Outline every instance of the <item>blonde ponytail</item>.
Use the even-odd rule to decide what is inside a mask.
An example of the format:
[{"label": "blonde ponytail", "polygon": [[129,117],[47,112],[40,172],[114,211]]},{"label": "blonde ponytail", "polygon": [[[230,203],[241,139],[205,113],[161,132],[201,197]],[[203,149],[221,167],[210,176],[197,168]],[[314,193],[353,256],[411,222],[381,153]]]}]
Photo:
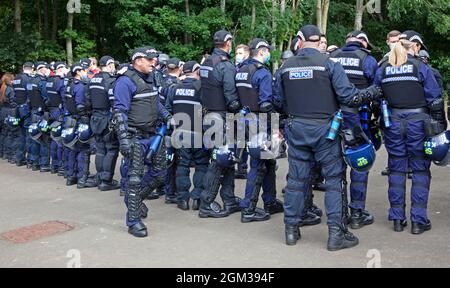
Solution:
[{"label": "blonde ponytail", "polygon": [[392,50],[389,54],[389,63],[391,66],[398,67],[406,63],[407,61],[408,54],[408,50],[414,45],[414,43],[404,39],[402,39],[397,42]]}]

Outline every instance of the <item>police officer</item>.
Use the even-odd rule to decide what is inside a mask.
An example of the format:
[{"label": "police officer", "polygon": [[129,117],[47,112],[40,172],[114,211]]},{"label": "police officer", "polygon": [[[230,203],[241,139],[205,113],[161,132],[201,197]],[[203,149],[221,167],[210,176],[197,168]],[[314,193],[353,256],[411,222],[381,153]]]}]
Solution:
[{"label": "police officer", "polygon": [[[271,113],[273,108],[272,83],[272,76],[267,66],[270,62],[272,48],[265,39],[256,38],[251,41],[250,45],[251,57],[247,63],[241,67],[236,75],[236,85],[241,105],[248,108],[251,112],[258,116],[259,113]],[[241,213],[241,222],[246,223],[253,221],[264,221],[269,219],[271,214],[283,212],[282,202],[276,199],[276,159],[259,159],[251,157],[250,168],[245,191],[245,198],[240,201]],[[264,202],[265,211],[256,207],[261,187],[263,188],[262,198]]]},{"label": "police officer", "polygon": [[[65,94],[65,88],[66,64],[63,62],[56,62],[54,65],[54,70],[55,76],[49,78],[47,84],[47,90],[48,98],[46,104],[48,108],[50,115],[50,120],[54,121],[63,122],[63,113],[64,115],[63,101]],[[63,145],[59,143],[52,139],[50,145],[51,167],[51,173],[55,174],[59,172],[62,166],[63,149]]]},{"label": "police officer", "polygon": [[[186,78],[174,86],[167,100],[167,108],[174,116],[176,122],[181,120],[182,124],[178,127],[172,135],[172,143],[179,143],[176,152],[178,156],[176,171],[176,182],[178,206],[181,210],[189,210],[189,200],[192,199],[192,210],[199,210],[200,204],[200,195],[203,188],[203,183],[209,162],[209,153],[202,148],[202,130],[201,125],[202,117],[201,86],[199,73],[200,65],[195,61],[189,61],[183,65],[183,74]],[[195,167],[195,172],[193,177],[194,187],[193,191],[188,193],[191,186],[190,173],[190,167],[193,163]]]},{"label": "police officer", "polygon": [[[80,64],[74,64],[71,68],[72,79],[69,82],[66,88],[65,101],[65,108],[72,118],[80,124],[84,124],[89,125],[89,107],[86,96],[87,92],[87,84],[89,80],[88,75],[88,71],[89,66],[83,66]],[[90,144],[77,141],[70,149],[67,165],[67,178],[66,185],[69,186],[77,184],[77,189],[96,187],[97,183],[96,179],[89,174],[90,158]]]},{"label": "police officer", "polygon": [[90,121],[91,128],[95,136],[96,144],[95,166],[97,171],[98,189],[104,191],[119,189],[120,185],[117,180],[113,180],[114,173],[119,151],[119,143],[114,131],[110,131],[110,123],[112,116],[111,102],[114,100],[113,91],[113,85],[116,79],[114,75],[115,71],[115,60],[110,56],[104,56],[99,60],[100,72],[95,75],[89,83],[89,96],[93,111]]},{"label": "police officer", "polygon": [[[376,59],[370,55],[369,47],[370,43],[367,34],[359,30],[355,30],[346,35],[346,45],[330,54],[332,60],[341,63],[350,81],[359,89],[364,89],[372,85],[378,68]],[[351,229],[359,229],[374,222],[374,217],[365,209],[368,179],[368,172],[358,172],[352,169],[350,173],[350,192],[351,200],[349,206],[351,210],[350,225]],[[369,109],[367,105],[363,107],[349,107],[343,104],[341,108],[344,118],[343,129],[352,129],[357,126],[361,126],[362,121],[367,121],[371,119],[363,120],[360,116],[360,112],[359,108],[364,109],[367,114]],[[370,137],[368,129],[365,129],[365,133]],[[366,122],[367,128],[370,123]]]},{"label": "police officer", "polygon": [[[249,46],[244,44],[241,44],[236,47],[235,58],[236,71],[238,72],[240,69],[242,67],[248,63],[250,55],[250,50]],[[242,153],[241,160],[237,165],[237,170],[235,173],[235,179],[247,179],[248,175],[248,151],[245,149]]]},{"label": "police officer", "polygon": [[[227,112],[235,113],[239,111],[240,105],[235,85],[235,78],[236,72],[235,67],[230,60],[230,54],[232,50],[232,43],[233,37],[228,31],[220,30],[214,34],[213,40],[215,47],[212,54],[204,62],[200,70],[200,74],[202,86],[202,102],[204,109],[208,112],[214,112],[224,120]],[[199,213],[199,217],[213,217],[218,218],[225,217],[233,213],[240,211],[239,202],[234,193],[234,167],[220,167],[214,159],[209,166],[205,177],[204,190],[201,195],[201,205]],[[221,185],[220,195],[225,205],[223,210],[218,203],[214,201],[219,191]]]},{"label": "police officer", "polygon": [[19,124],[20,121],[18,117],[16,107],[14,101],[14,90],[12,84],[14,79],[13,75],[9,73],[5,73],[1,78],[0,99],[0,125],[1,129],[0,142],[0,155],[2,159],[7,159],[9,163],[15,164],[15,151],[13,147],[14,136],[17,135],[17,131],[20,129]]},{"label": "police officer", "polygon": [[[48,108],[45,106],[48,99],[47,86],[47,78],[49,74],[48,64],[44,62],[36,62],[36,74],[28,88],[30,105],[31,111],[32,123],[37,123],[43,119],[49,120]],[[35,171],[40,170],[40,172],[50,172],[50,140],[47,134],[43,134],[40,138],[31,142],[30,150],[32,163],[32,170]]]},{"label": "police officer", "polygon": [[447,124],[441,90],[438,85],[431,69],[415,57],[421,49],[427,49],[420,34],[411,30],[402,33],[399,40],[389,55],[389,61],[382,65],[376,73],[375,84],[380,84],[391,111],[391,127],[385,127],[384,132],[385,145],[388,152],[389,178],[389,188],[388,192],[390,201],[389,220],[394,221],[394,230],[400,233],[407,224],[405,212],[406,176],[409,166],[412,170],[411,205],[410,211],[412,224],[411,230],[412,234],[420,234],[431,229],[431,223],[427,215],[427,207],[431,177],[430,172],[430,160],[425,157],[423,144],[426,137],[425,126],[431,123],[430,118],[437,124],[437,134],[446,130]]},{"label": "police officer", "polygon": [[440,72],[436,68],[432,67],[429,63],[430,59],[430,55],[429,54],[426,50],[422,49],[423,50],[420,50],[417,56],[421,61],[429,66],[432,71],[441,90],[444,90],[444,85],[442,76]]},{"label": "police officer", "polygon": [[[299,226],[311,226],[320,224],[323,213],[321,209],[315,205],[313,201],[314,197],[313,190],[326,191],[322,184],[324,180],[321,174],[320,166],[315,162],[311,168],[310,183],[305,192],[305,206],[301,221],[299,222]],[[278,69],[275,74],[274,89],[274,100],[276,103],[275,107],[281,107],[282,103],[277,102],[280,97],[279,95],[282,69]],[[291,50],[283,53],[287,57],[283,62],[283,64],[297,53],[300,48],[301,39],[297,35],[292,41],[291,46]],[[284,132],[284,139],[288,137],[286,130],[287,115],[284,113],[282,108],[278,108],[282,118],[281,125]],[[288,175],[286,175],[286,182],[288,179]],[[283,189],[283,193],[285,193],[285,189]],[[287,53],[291,51],[291,54]]]},{"label": "police officer", "polygon": [[17,109],[17,113],[20,120],[20,128],[14,134],[14,139],[13,148],[16,152],[15,161],[17,166],[22,166],[26,164],[28,168],[31,168],[31,155],[29,152],[32,140],[27,133],[28,128],[31,123],[30,112],[28,100],[28,91],[27,86],[31,87],[32,75],[34,67],[34,64],[30,62],[26,62],[23,66],[23,72],[16,76],[13,82],[13,87],[15,96],[13,101]]},{"label": "police officer", "polygon": [[379,91],[375,86],[365,90],[358,90],[349,81],[341,65],[330,60],[328,55],[322,54],[318,49],[321,32],[315,25],[307,25],[302,27],[298,33],[300,48],[296,56],[287,60],[282,68],[280,90],[279,94],[281,98],[277,102],[282,103],[286,113],[289,117],[287,130],[289,151],[289,178],[285,190],[284,217],[286,240],[286,245],[295,245],[300,238],[300,231],[298,226],[303,213],[305,197],[305,191],[309,185],[310,169],[313,162],[317,161],[322,168],[322,175],[324,176],[327,190],[325,196],[325,205],[328,218],[329,236],[327,248],[330,252],[358,245],[358,239],[347,230],[344,218],[343,188],[344,166],[339,139],[331,140],[326,139],[329,129],[329,124],[333,114],[339,109],[339,103],[356,107],[369,102],[372,98],[379,97]]},{"label": "police officer", "polygon": [[[151,159],[145,163],[146,155],[150,153],[150,146],[156,138],[156,126],[161,118],[166,122],[172,117],[158,99],[158,92],[153,83],[154,79],[151,73],[156,65],[158,55],[157,51],[148,47],[134,49],[131,59],[132,63],[126,72],[118,78],[114,87],[114,95],[113,118],[115,128],[119,141],[121,154],[126,157],[123,169],[127,179],[125,185],[126,189],[125,202],[127,209],[126,223],[129,228],[127,232],[136,237],[147,237],[147,229],[141,218],[146,218],[148,209],[143,202],[146,193],[154,190],[164,182],[166,170],[166,153],[163,141],[159,150],[153,152]],[[145,165],[149,165],[147,175],[145,175]]]},{"label": "police officer", "polygon": [[[165,204],[177,204],[178,202],[176,194],[177,189],[176,186],[176,175],[177,157],[176,150],[172,149],[172,147],[167,147],[168,150],[167,153],[172,158],[171,163],[168,168],[165,183],[159,187],[153,192],[149,195],[147,199],[154,199],[159,198],[159,196],[165,195]],[[180,59],[176,58],[169,58],[166,63],[166,73],[163,80],[159,95],[162,104],[166,105],[168,95],[172,93],[174,86],[179,82],[179,78],[181,74],[183,63]]]}]

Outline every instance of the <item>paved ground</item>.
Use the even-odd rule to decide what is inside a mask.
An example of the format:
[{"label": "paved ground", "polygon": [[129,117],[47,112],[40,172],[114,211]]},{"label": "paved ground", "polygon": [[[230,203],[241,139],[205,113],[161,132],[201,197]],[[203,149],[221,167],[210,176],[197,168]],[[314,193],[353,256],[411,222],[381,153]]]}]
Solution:
[{"label": "paved ground", "polygon": [[[295,246],[289,247],[284,244],[284,229],[281,215],[277,215],[267,222],[260,223],[240,224],[239,213],[223,219],[200,219],[195,211],[184,212],[171,205],[165,205],[162,199],[150,201],[150,215],[146,222],[149,228],[149,238],[137,239],[127,234],[124,224],[124,205],[117,191],[101,192],[95,189],[80,190],[65,187],[63,179],[49,174],[42,174],[7,164],[3,159],[0,163],[0,233],[26,226],[53,220],[63,221],[75,226],[74,230],[23,244],[16,244],[0,239],[0,267],[60,267],[75,266],[81,263],[81,267],[285,267],[363,267],[377,265],[384,267],[450,267],[450,169],[433,167],[433,179],[429,214],[434,228],[429,232],[419,236],[410,235],[409,229],[402,233],[394,233],[387,219],[387,178],[379,175],[386,162],[386,156],[383,151],[378,158],[370,179],[368,201],[368,209],[374,213],[376,220],[374,224],[355,232],[361,243],[357,248],[332,253],[326,251],[327,229],[325,224],[302,229],[302,240]],[[287,166],[286,159],[279,162],[278,191],[283,187]],[[236,191],[241,196],[245,184],[244,180],[237,180]],[[317,192],[316,200],[323,207],[323,193]]]}]

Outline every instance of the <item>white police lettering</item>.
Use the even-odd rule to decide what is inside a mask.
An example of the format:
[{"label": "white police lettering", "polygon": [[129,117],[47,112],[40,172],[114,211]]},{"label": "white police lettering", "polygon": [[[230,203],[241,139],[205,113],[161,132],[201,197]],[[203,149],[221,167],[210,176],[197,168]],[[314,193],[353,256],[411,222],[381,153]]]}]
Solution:
[{"label": "white police lettering", "polygon": [[309,79],[313,79],[313,70],[294,70],[289,72],[289,79],[292,80],[298,80]]},{"label": "white police lettering", "polygon": [[103,79],[104,78],[92,78],[90,82],[91,83],[102,83]]},{"label": "white police lettering", "polygon": [[359,67],[360,63],[360,59],[356,58],[336,58],[336,60],[344,66]]},{"label": "white police lettering", "polygon": [[410,65],[403,65],[399,67],[391,67],[393,66],[386,67],[386,74],[387,76],[392,75],[405,74],[409,73],[413,73],[413,65],[409,64]]},{"label": "white police lettering", "polygon": [[240,72],[242,73],[237,73],[236,76],[236,80],[241,81],[246,81],[248,78],[248,73]]},{"label": "white police lettering", "polygon": [[21,84],[21,80],[19,79],[17,79],[13,81],[13,85],[20,85]]},{"label": "white police lettering", "polygon": [[209,76],[209,72],[210,71],[206,70],[201,69],[200,72],[200,77],[204,78],[208,78]]},{"label": "white police lettering", "polygon": [[193,89],[176,89],[176,93],[175,91],[176,96],[185,96],[194,97],[195,93],[195,90]]},{"label": "white police lettering", "polygon": [[53,82],[47,82],[46,85],[47,88],[52,88],[53,86]]}]

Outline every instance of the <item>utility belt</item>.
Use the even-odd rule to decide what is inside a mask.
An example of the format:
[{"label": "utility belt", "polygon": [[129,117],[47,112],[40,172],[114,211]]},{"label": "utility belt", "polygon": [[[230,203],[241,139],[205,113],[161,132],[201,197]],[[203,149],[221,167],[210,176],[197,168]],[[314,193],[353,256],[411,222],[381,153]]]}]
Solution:
[{"label": "utility belt", "polygon": [[422,107],[422,108],[404,109],[395,108],[391,108],[391,115],[394,116],[399,116],[400,114],[415,113],[423,113],[428,114],[429,112],[427,108]]},{"label": "utility belt", "polygon": [[156,135],[156,129],[151,128],[147,128],[143,129],[140,127],[128,127],[128,133],[130,134],[131,138],[142,139],[148,139]]},{"label": "utility belt", "polygon": [[330,118],[306,118],[297,116],[289,115],[287,121],[289,126],[290,125],[292,124],[292,121],[298,121],[307,124],[318,125],[316,124],[323,125],[329,125],[332,118],[330,115]]}]

